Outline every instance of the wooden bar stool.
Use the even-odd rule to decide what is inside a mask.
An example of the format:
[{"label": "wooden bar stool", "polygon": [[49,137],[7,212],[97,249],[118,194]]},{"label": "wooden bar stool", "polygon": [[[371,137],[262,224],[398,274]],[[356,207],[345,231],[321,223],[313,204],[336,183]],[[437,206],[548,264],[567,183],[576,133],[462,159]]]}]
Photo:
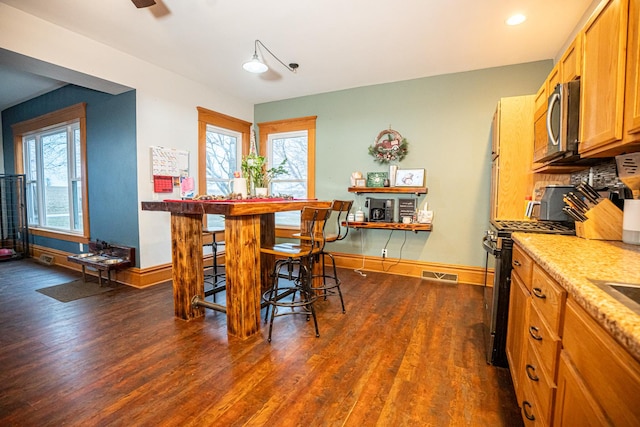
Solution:
[{"label": "wooden bar stool", "polygon": [[319,337],[318,325],[315,310],[313,304],[317,297],[316,293],[311,290],[313,264],[323,249],[325,244],[324,231],[325,224],[330,212],[330,208],[313,208],[305,207],[301,214],[301,226],[300,241],[293,243],[282,243],[261,247],[261,253],[275,255],[276,260],[274,268],[271,274],[272,280],[272,287],[263,294],[263,299],[266,304],[265,323],[270,317],[269,326],[268,341],[271,342],[273,323],[275,317],[293,314],[302,314],[313,317],[315,327],[316,337]]},{"label": "wooden bar stool", "polygon": [[[212,240],[210,243],[204,243],[202,247],[211,247],[213,260],[213,267],[205,266],[204,281],[206,285],[210,285],[212,289],[205,290],[205,298],[209,296],[213,296],[213,302],[216,302],[216,294],[225,290],[226,290],[225,272],[220,270],[225,267],[223,265],[219,265],[217,260],[219,247],[224,245],[224,241],[218,241],[216,237],[216,233],[224,232],[224,228],[207,228],[202,231],[205,236],[210,235]],[[210,268],[212,272],[208,272]]]},{"label": "wooden bar stool", "polygon": [[[322,286],[312,286],[312,290],[318,294],[324,295],[325,299],[330,295],[339,295],[343,314],[345,310],[344,302],[340,287],[341,282],[338,277],[335,260],[332,254],[323,249],[320,253],[322,265]],[[348,226],[342,226],[343,218],[346,222],[349,213],[352,207],[353,201],[334,200],[330,209],[334,212],[337,222],[337,226],[334,232],[325,232],[325,242],[329,243],[342,240],[347,236],[349,230]],[[325,256],[329,257],[332,263],[332,270],[328,274],[325,269]],[[327,279],[333,280],[327,284]]]}]

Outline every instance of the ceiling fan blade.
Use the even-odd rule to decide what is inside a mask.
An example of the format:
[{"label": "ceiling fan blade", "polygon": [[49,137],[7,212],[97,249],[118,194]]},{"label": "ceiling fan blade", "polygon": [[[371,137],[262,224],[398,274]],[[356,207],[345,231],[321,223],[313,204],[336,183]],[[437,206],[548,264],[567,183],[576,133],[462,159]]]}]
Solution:
[{"label": "ceiling fan blade", "polygon": [[156,4],[155,0],[132,0],[132,1],[137,8],[144,8],[152,6]]}]

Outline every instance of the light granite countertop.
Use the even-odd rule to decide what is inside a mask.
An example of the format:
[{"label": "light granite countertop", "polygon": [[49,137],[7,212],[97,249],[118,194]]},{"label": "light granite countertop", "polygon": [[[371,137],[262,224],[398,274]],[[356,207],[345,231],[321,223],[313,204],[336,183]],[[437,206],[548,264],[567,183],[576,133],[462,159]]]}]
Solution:
[{"label": "light granite countertop", "polygon": [[561,285],[576,302],[580,305],[640,362],[640,314],[632,310],[595,284],[589,279],[640,284],[640,246],[613,241],[588,240],[579,237],[529,233],[513,233],[512,238],[552,277]]}]

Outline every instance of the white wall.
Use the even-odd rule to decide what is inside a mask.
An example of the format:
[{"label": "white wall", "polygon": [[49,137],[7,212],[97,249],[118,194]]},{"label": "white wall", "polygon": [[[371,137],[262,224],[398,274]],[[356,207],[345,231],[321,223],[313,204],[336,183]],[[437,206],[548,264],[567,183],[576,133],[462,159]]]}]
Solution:
[{"label": "white wall", "polygon": [[[150,146],[184,149],[190,151],[190,175],[197,177],[197,105],[251,122],[253,121],[253,105],[249,104],[146,62],[16,9],[0,2],[0,47],[33,58],[136,89],[137,107],[137,176],[131,176],[132,185],[137,186],[139,202],[152,200],[158,196],[153,192],[150,169]],[[171,262],[170,217],[166,213],[139,211],[140,268]]]}]

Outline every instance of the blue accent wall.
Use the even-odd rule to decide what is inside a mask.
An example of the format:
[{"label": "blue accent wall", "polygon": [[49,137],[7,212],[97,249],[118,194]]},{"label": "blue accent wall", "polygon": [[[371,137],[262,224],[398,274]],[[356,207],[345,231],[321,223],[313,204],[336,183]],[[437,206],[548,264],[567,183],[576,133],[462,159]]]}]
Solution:
[{"label": "blue accent wall", "polygon": [[[136,94],[134,90],[118,95],[112,95],[73,85],[69,85],[2,111],[2,127],[4,148],[5,173],[15,173],[12,125],[27,120],[82,102],[87,103],[87,162],[90,233],[91,240],[99,239],[112,243],[136,248],[136,257],[139,258],[136,129]],[[69,252],[79,252],[77,243],[31,235],[32,244]]]}]

